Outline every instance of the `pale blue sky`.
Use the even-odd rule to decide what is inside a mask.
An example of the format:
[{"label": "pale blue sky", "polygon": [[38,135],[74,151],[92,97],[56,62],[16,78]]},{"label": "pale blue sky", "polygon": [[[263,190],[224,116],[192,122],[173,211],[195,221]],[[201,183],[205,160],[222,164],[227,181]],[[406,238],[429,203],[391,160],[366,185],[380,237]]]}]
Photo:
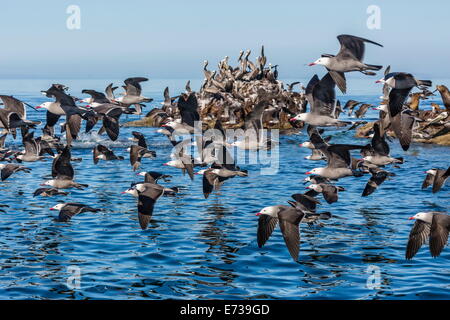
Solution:
[{"label": "pale blue sky", "polygon": [[[449,39],[450,21],[447,17],[450,11],[450,3],[444,0],[414,1],[361,0],[355,1],[344,0],[288,1],[239,0],[219,1],[208,0],[186,1],[177,0],[157,1],[88,1],[82,0],[60,1],[43,0],[37,1],[18,1],[2,3],[0,22],[0,31],[2,42],[0,53],[0,78],[63,78],[121,78],[138,75],[154,78],[202,78],[202,60],[209,59],[212,70],[216,68],[217,62],[227,54],[235,64],[239,49],[252,49],[252,60],[259,52],[260,46],[264,43],[269,62],[280,65],[280,78],[307,78],[315,73],[324,73],[321,67],[310,68],[305,65],[319,57],[323,53],[336,53],[340,47],[335,36],[344,33],[362,36],[383,44],[384,48],[368,45],[366,52],[366,61],[373,64],[392,65],[393,70],[411,72],[422,78],[447,78],[450,74],[450,43]],[[66,26],[66,8],[72,4],[79,5],[81,12],[81,30],[68,30]],[[366,8],[373,4],[381,7],[381,30],[369,30],[366,25],[367,15]]]}]

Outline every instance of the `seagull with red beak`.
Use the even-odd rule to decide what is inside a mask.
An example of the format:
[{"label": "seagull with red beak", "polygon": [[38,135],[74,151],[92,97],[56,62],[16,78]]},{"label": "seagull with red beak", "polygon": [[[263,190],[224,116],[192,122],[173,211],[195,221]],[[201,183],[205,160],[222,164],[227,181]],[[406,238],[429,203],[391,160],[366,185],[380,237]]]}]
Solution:
[{"label": "seagull with red beak", "polygon": [[422,245],[429,239],[429,248],[432,257],[438,257],[447,243],[450,229],[450,216],[439,212],[420,212],[409,218],[409,220],[415,220],[415,223],[410,233],[405,256],[407,260],[412,259],[416,254]]},{"label": "seagull with red beak", "polygon": [[100,211],[100,209],[96,209],[83,204],[77,203],[60,203],[49,209],[52,210],[57,210],[59,211],[59,215],[56,221],[65,222],[69,221],[72,217],[78,214],[86,212],[95,212],[93,213]]},{"label": "seagull with red beak", "polygon": [[315,61],[309,64],[309,66],[322,65],[327,68],[340,90],[345,94],[346,92],[346,81],[344,73],[348,72],[357,71],[367,75],[375,75],[375,73],[368,70],[379,71],[383,66],[367,64],[362,61],[364,57],[365,49],[365,43],[370,43],[382,47],[382,45],[367,39],[362,38],[350,35],[339,35],[337,38],[341,46],[340,50],[337,55],[325,54]]}]

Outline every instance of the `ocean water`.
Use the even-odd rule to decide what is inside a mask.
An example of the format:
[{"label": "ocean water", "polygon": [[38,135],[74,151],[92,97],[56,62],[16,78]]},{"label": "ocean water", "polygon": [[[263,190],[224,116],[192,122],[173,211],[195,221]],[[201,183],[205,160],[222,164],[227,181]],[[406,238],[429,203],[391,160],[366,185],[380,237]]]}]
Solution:
[{"label": "ocean water", "polygon": [[[450,147],[413,144],[408,152],[403,152],[396,140],[391,143],[391,155],[405,157],[405,163],[399,168],[390,168],[397,175],[368,197],[362,199],[361,194],[369,177],[341,179],[338,184],[347,190],[340,194],[339,202],[329,205],[323,199],[320,211],[330,211],[333,217],[321,226],[310,227],[301,224],[300,262],[294,262],[289,255],[278,226],[264,248],[258,248],[256,242],[257,212],[264,206],[287,203],[291,194],[306,191],[302,181],[307,171],[322,164],[303,159],[310,151],[297,146],[308,138],[305,132],[296,135],[280,136],[278,173],[274,175],[261,175],[261,165],[240,165],[249,171],[249,177],[228,180],[219,193],[214,193],[204,200],[200,175],[193,182],[179,170],[162,166],[168,160],[171,148],[167,138],[155,132],[156,128],[138,128],[146,137],[151,148],[157,152],[156,160],[144,159],[141,169],[173,175],[172,181],[162,185],[183,187],[177,197],[163,197],[158,200],[148,230],[142,231],[138,224],[135,198],[121,194],[130,184],[141,179],[131,169],[126,151],[133,128],[122,128],[119,140],[113,143],[95,134],[82,135],[73,148],[73,157],[83,157],[83,162],[73,162],[76,181],[90,185],[86,190],[71,190],[68,197],[33,198],[32,194],[51,172],[51,160],[25,164],[33,170],[31,174],[19,173],[0,183],[0,203],[8,205],[0,215],[0,299],[450,299],[450,251],[447,246],[440,257],[432,259],[425,245],[411,262],[404,259],[405,248],[412,223],[407,218],[420,211],[432,210],[449,212],[450,184],[436,194],[420,189],[425,169],[449,166]],[[57,81],[69,85],[71,94],[81,97],[81,88],[103,90],[110,81],[95,79],[42,79],[22,80],[0,80],[0,94],[11,94],[33,105],[37,105],[48,99],[39,93]],[[54,222],[55,212],[48,209],[60,202],[81,202],[103,210],[102,212],[80,214],[67,223]],[[371,80],[352,80],[348,96],[340,97],[344,104],[347,98],[377,104],[379,92]],[[161,80],[143,83],[144,94],[155,99],[151,106],[159,105],[164,87],[168,84],[174,96],[184,89],[185,80]],[[91,150],[99,142],[113,148],[116,154],[125,156],[125,160],[93,164]],[[327,130],[334,143],[354,143],[367,144],[366,140],[353,138],[354,131]],[[45,113],[29,109],[29,118],[45,121]],[[365,120],[375,120],[377,112],[369,109]],[[138,116],[123,116],[120,120],[136,120]],[[19,145],[20,141],[9,138],[7,143]],[[200,81],[192,81],[192,89],[198,88]],[[79,282],[74,281],[74,272],[79,275]],[[437,96],[424,104],[441,99]]]}]

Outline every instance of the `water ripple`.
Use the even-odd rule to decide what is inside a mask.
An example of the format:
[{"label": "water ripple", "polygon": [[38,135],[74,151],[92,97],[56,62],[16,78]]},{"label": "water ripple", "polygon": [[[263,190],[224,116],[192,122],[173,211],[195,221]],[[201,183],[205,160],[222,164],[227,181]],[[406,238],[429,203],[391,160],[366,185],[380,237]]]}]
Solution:
[{"label": "water ripple", "polygon": [[[121,139],[113,143],[100,136],[82,134],[73,151],[74,157],[82,157],[83,161],[74,163],[77,182],[90,184],[87,190],[71,190],[69,197],[33,198],[32,193],[50,172],[51,158],[43,162],[26,164],[33,170],[31,174],[18,173],[0,184],[2,203],[11,206],[0,213],[0,299],[193,299],[197,298],[216,299],[449,299],[450,251],[446,248],[440,258],[432,259],[427,248],[422,248],[412,262],[404,260],[404,251],[411,224],[406,218],[421,210],[449,211],[449,185],[437,194],[420,190],[424,170],[431,167],[448,165],[442,155],[450,153],[450,148],[415,144],[405,154],[395,141],[392,145],[392,155],[405,156],[406,162],[394,172],[398,175],[386,182],[372,195],[366,198],[359,197],[368,178],[342,180],[339,184],[345,188],[338,203],[322,206],[323,210],[333,212],[333,218],[320,227],[302,226],[300,260],[297,264],[291,260],[279,230],[275,231],[265,247],[259,249],[256,243],[257,210],[265,206],[284,203],[292,193],[305,191],[302,180],[306,171],[318,165],[303,159],[309,152],[297,146],[306,138],[304,134],[280,137],[280,172],[273,176],[259,175],[258,166],[248,165],[250,177],[229,180],[218,194],[212,194],[207,200],[203,199],[201,180],[197,176],[193,183],[178,170],[162,166],[170,152],[169,142],[152,128],[140,128],[159,156],[154,160],[144,159],[142,169],[161,171],[174,177],[167,185],[183,187],[182,192],[175,197],[164,197],[158,200],[149,230],[141,231],[137,219],[135,198],[119,194],[133,182],[139,180],[131,170],[126,149],[133,129],[121,127]],[[82,202],[104,210],[98,213],[83,213],[67,223],[56,222],[49,208],[56,203],[69,200]],[[105,144],[124,157],[123,161],[93,163],[91,149],[97,143]],[[81,289],[71,289],[66,285],[70,274],[67,267],[79,267],[81,271]],[[369,265],[379,267],[381,278],[380,286],[372,290],[367,287]],[[33,91],[21,93],[34,106],[46,100],[38,92],[46,87],[40,82]],[[355,142],[352,133],[339,133],[331,141],[344,143]],[[145,93],[155,99],[155,106],[161,101],[160,90]],[[347,97],[376,103],[376,96]],[[30,119],[42,119],[43,114],[30,111]],[[71,81],[70,88],[81,88],[82,84]],[[376,112],[369,111],[368,118],[376,118]],[[184,81],[180,81],[174,91],[184,86]]]}]

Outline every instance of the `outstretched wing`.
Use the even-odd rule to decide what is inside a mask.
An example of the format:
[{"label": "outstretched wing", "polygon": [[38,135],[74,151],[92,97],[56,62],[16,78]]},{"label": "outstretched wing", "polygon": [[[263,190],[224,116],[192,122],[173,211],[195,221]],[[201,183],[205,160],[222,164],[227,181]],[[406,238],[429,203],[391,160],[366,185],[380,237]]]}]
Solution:
[{"label": "outstretched wing", "polygon": [[257,235],[257,239],[258,247],[262,248],[267,241],[270,237],[278,222],[278,218],[276,217],[272,217],[268,215],[262,213],[259,217],[258,222]]},{"label": "outstretched wing", "polygon": [[365,42],[371,43],[381,47],[384,47],[380,44],[367,39],[354,36],[350,35],[340,35],[336,37],[341,45],[340,51],[337,56],[355,58],[360,61],[364,58],[365,46]]},{"label": "outstretched wing", "polygon": [[55,158],[52,165],[52,176],[55,178],[73,179],[74,173],[73,167],[72,166],[70,162],[71,156],[71,154],[69,146],[67,146],[63,149],[62,153]]},{"label": "outstretched wing", "polygon": [[408,260],[413,258],[420,248],[426,241],[429,237],[430,233],[431,224],[424,222],[420,220],[416,220],[416,221],[410,233],[405,256]]}]

